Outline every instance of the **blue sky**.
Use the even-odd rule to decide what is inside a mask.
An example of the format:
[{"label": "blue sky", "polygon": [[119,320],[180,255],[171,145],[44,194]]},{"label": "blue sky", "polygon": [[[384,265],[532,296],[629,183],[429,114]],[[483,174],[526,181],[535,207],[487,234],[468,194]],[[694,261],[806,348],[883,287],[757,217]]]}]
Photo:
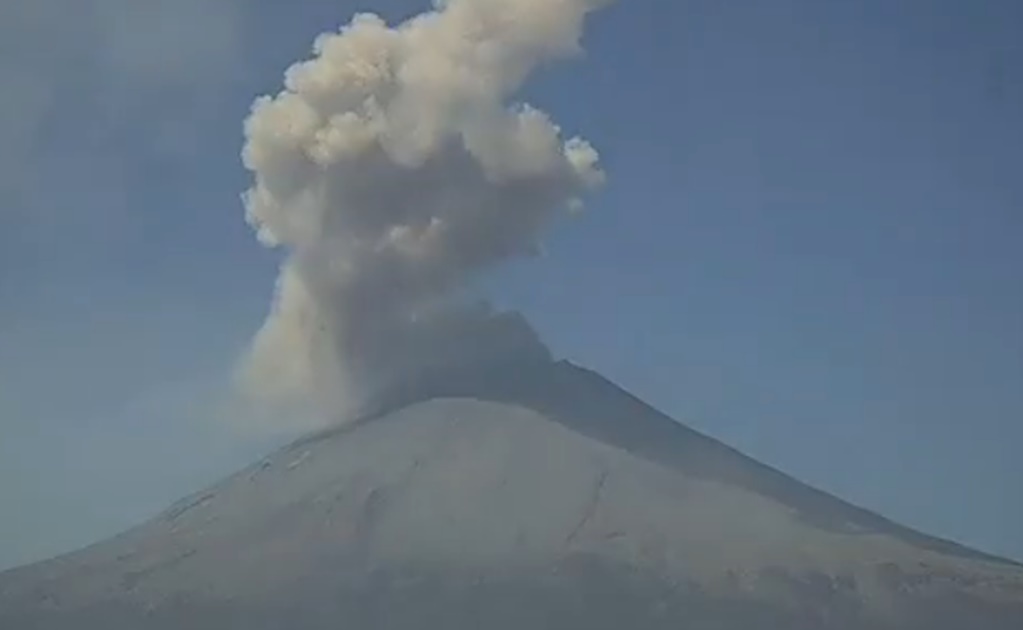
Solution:
[{"label": "blue sky", "polygon": [[[1023,460],[1016,455],[1023,440],[1023,197],[1023,43],[1023,6],[1009,0],[715,1],[622,0],[592,20],[583,61],[552,68],[532,83],[525,96],[600,149],[610,179],[584,216],[560,227],[547,243],[547,257],[501,270],[487,284],[495,301],[528,314],[556,352],[597,369],[677,418],[818,486],[929,532],[1023,559]],[[0,567],[32,560],[109,535],[267,450],[275,438],[241,435],[212,419],[214,403],[233,361],[266,314],[277,256],[259,247],[243,222],[239,195],[249,184],[240,162],[241,124],[254,95],[278,90],[282,69],[307,53],[313,35],[337,27],[356,9],[372,8],[391,18],[417,12],[426,2],[101,0],[72,5],[56,0],[0,6],[0,157],[0,506]]]}]

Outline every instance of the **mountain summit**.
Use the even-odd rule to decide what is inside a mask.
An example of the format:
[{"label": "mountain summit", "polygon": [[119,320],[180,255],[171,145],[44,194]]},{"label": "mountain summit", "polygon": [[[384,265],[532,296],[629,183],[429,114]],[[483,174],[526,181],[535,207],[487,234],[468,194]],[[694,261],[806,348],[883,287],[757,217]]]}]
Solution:
[{"label": "mountain summit", "polygon": [[1023,627],[1023,566],[916,532],[807,486],[665,416],[594,373],[568,363],[535,358],[514,364],[424,376],[395,390],[358,421],[303,438],[123,535],[56,559],[0,574],[0,628],[32,630],[269,629],[652,629],[1018,630]]}]

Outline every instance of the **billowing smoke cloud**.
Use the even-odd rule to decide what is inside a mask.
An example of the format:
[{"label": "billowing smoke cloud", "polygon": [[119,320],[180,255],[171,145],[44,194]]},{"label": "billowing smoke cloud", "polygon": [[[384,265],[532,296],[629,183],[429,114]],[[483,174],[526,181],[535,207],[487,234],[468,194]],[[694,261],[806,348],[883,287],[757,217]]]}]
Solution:
[{"label": "billowing smoke cloud", "polygon": [[545,112],[509,100],[540,63],[577,54],[585,17],[604,0],[438,0],[433,10],[392,27],[373,14],[358,15],[340,31],[317,38],[313,57],[288,69],[283,92],[257,100],[245,125],[244,165],[254,173],[254,184],[244,197],[248,220],[265,246],[285,248],[289,255],[282,267],[271,312],[245,360],[242,373],[247,391],[265,401],[313,404],[318,412],[340,413],[410,373],[440,364],[470,361],[514,348],[543,351],[522,319],[492,316],[485,308],[473,310],[457,302],[458,291],[481,272],[511,258],[534,253],[541,235],[560,212],[579,206],[585,193],[603,182],[597,152],[582,138],[566,139]]}]

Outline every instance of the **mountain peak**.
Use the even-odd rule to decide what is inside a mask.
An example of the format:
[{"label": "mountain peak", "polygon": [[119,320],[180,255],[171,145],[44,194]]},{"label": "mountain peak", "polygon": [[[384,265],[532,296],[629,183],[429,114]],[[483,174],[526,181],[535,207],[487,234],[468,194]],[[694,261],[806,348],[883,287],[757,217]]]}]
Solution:
[{"label": "mountain peak", "polygon": [[1013,630],[1023,627],[1023,567],[910,530],[801,483],[667,417],[594,372],[563,361],[519,360],[423,374],[390,392],[357,421],[300,440],[119,537],[74,554],[0,575],[0,627],[65,628],[330,628],[552,628],[747,628],[865,630],[983,628]]},{"label": "mountain peak", "polygon": [[488,365],[475,365],[467,369],[423,374],[415,381],[381,399],[376,409],[364,415],[363,422],[405,406],[437,398],[466,398],[510,404],[528,408],[579,433],[692,476],[730,484],[767,496],[789,507],[809,522],[821,527],[858,534],[885,533],[934,551],[965,557],[1020,566],[1017,562],[973,549],[957,543],[925,535],[803,483],[669,417],[597,372],[566,360],[551,360],[533,355],[528,360],[496,361]]}]

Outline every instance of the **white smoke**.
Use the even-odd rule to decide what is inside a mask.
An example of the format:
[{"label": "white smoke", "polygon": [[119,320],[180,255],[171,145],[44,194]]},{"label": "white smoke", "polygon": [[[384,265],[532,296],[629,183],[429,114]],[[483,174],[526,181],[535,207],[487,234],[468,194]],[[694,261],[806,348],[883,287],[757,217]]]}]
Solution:
[{"label": "white smoke", "polygon": [[[393,27],[372,13],[358,15],[338,32],[317,37],[312,58],[288,68],[282,93],[257,99],[245,124],[244,165],[254,173],[254,183],[244,196],[247,218],[263,244],[289,252],[279,277],[272,310],[243,364],[243,383],[248,393],[270,403],[299,402],[333,414],[352,407],[395,380],[432,365],[478,357],[484,347],[504,351],[506,345],[486,339],[507,333],[506,319],[460,307],[454,295],[478,273],[513,257],[534,253],[540,236],[560,212],[580,205],[582,196],[603,181],[596,151],[582,138],[563,139],[560,130],[542,110],[508,101],[540,63],[578,54],[584,19],[605,0],[436,0],[434,9]],[[515,318],[514,332],[527,346],[531,336]]]}]

